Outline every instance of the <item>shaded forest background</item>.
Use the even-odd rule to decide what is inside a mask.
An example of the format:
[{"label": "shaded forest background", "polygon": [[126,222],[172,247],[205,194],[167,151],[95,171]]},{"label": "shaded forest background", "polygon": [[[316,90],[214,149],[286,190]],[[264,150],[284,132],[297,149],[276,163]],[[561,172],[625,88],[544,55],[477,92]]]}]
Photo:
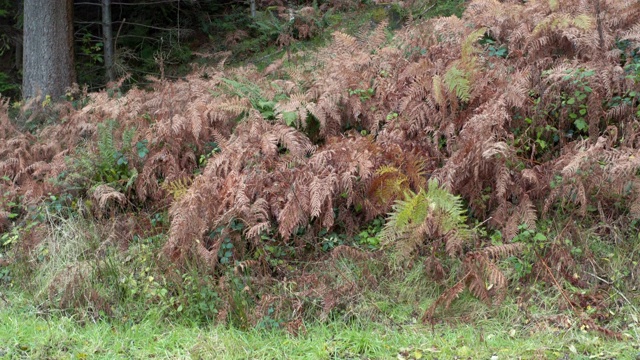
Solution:
[{"label": "shaded forest background", "polygon": [[[176,0],[146,1],[112,1],[112,25],[115,49],[114,70],[118,79],[127,76],[126,86],[148,84],[144,77],[148,75],[161,76],[160,61],[166,78],[175,80],[189,73],[192,62],[198,60],[197,54],[224,51],[233,51],[232,61],[240,61],[254,56],[256,61],[266,63],[275,56],[282,45],[293,45],[290,40],[311,40],[319,44],[326,40],[326,28],[339,25],[342,18],[334,13],[354,12],[375,4],[368,1],[268,1],[256,0],[256,17],[251,16],[249,0],[220,0],[180,1]],[[93,91],[103,88],[108,82],[104,67],[104,40],[101,1],[97,0],[74,1],[74,48],[77,83]],[[22,1],[3,0],[0,5],[0,94],[16,99],[20,97],[22,57]],[[376,21],[386,16],[391,11],[397,26],[411,11],[426,10],[421,7],[410,8],[382,2],[374,16]],[[428,4],[428,11],[444,15],[462,12],[462,1],[449,1],[441,4]],[[297,21],[302,28],[289,25],[290,9],[298,10],[306,6],[315,9],[299,16]],[[369,20],[371,16],[349,18],[354,29]]]}]

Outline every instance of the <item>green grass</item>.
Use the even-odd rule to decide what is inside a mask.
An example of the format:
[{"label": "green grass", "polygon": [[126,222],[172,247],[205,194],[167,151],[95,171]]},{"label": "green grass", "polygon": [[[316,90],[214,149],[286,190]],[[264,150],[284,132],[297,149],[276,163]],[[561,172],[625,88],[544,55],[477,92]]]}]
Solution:
[{"label": "green grass", "polygon": [[477,359],[488,359],[495,355],[500,359],[524,358],[557,359],[566,355],[571,359],[633,359],[638,352],[638,335],[634,330],[625,334],[630,340],[620,342],[604,339],[600,334],[576,329],[566,329],[513,322],[508,318],[516,316],[517,307],[507,305],[496,313],[496,317],[477,319],[472,322],[464,322],[459,318],[450,319],[451,323],[430,327],[410,318],[402,322],[371,322],[364,319],[348,322],[337,320],[326,323],[307,324],[307,331],[297,336],[291,335],[282,330],[259,330],[243,331],[221,326],[199,327],[173,323],[149,317],[137,323],[130,323],[117,320],[78,323],[74,318],[52,313],[46,315],[30,304],[29,300],[20,294],[9,293],[7,301],[0,304],[0,359],[28,358],[69,359],[266,359],[390,359],[401,358],[450,359],[455,357]]},{"label": "green grass", "polygon": [[[500,359],[584,359],[634,359],[640,352],[638,298],[634,291],[627,291],[625,298],[609,295],[624,300],[624,305],[610,309],[612,317],[606,328],[622,331],[624,341],[607,340],[602,333],[582,328],[579,318],[564,306],[565,301],[554,286],[537,283],[519,285],[500,306],[488,307],[466,292],[445,311],[439,310],[436,317],[443,322],[432,327],[419,322],[422,314],[443,290],[426,277],[423,264],[419,262],[410,269],[391,271],[378,260],[356,265],[352,261],[340,260],[316,270],[334,274],[344,281],[360,285],[362,291],[342,307],[331,313],[328,321],[312,320],[314,315],[307,314],[306,330],[294,336],[281,329],[254,329],[245,331],[203,320],[202,314],[187,305],[210,304],[210,297],[197,296],[210,285],[162,281],[162,270],[153,266],[158,244],[143,240],[132,243],[124,253],[107,247],[98,252],[99,239],[108,238],[108,227],[76,217],[48,222],[51,232],[41,243],[29,264],[35,266],[30,277],[16,272],[12,283],[2,282],[4,296],[0,296],[0,359],[141,359],[154,358],[177,359],[418,359],[489,359],[496,355]],[[64,288],[73,276],[60,276],[70,273],[70,269],[79,269],[85,276],[82,282],[75,283],[72,299],[78,299],[74,309],[61,311]],[[82,301],[90,289],[94,289],[112,305],[108,314],[99,310],[93,301]],[[364,269],[380,281],[374,286],[365,286]],[[170,289],[177,302],[158,295],[165,288]],[[255,289],[278,296],[278,287]],[[529,300],[519,304],[517,294],[528,294]],[[182,312],[174,310],[177,304],[186,304]],[[197,273],[187,273],[188,278],[201,278]],[[613,269],[606,269],[611,274],[622,273]],[[629,267],[617,262],[615,268]],[[615,251],[607,247],[599,252]]]},{"label": "green grass", "polygon": [[414,15],[419,15],[426,18],[437,17],[445,17],[454,15],[458,17],[461,17],[464,11],[466,4],[469,0],[452,0],[444,1],[436,0],[432,0],[427,2],[423,5],[424,9],[418,9]]}]

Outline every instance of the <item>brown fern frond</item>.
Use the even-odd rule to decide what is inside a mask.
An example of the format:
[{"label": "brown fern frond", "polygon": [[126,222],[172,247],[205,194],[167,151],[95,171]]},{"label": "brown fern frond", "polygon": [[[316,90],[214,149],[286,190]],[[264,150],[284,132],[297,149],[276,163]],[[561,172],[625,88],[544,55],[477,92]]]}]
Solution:
[{"label": "brown fern frond", "polygon": [[235,265],[234,269],[234,273],[238,275],[239,274],[243,274],[247,272],[248,270],[256,268],[260,265],[260,262],[256,260],[246,260],[239,262]]},{"label": "brown fern frond", "polygon": [[345,245],[340,245],[336,247],[331,251],[331,257],[334,259],[345,258],[353,260],[361,261],[366,260],[371,258],[370,254],[361,250]]},{"label": "brown fern frond", "polygon": [[112,206],[117,205],[124,206],[126,203],[126,199],[125,195],[111,187],[107,185],[103,184],[94,188],[92,192],[92,197],[98,204],[99,209],[104,212]]},{"label": "brown fern frond", "polygon": [[468,275],[467,275],[452,287],[448,289],[439,296],[430,306],[424,313],[422,317],[422,322],[425,323],[434,321],[434,316],[436,311],[438,307],[443,307],[445,310],[448,309],[453,301],[460,296],[460,295],[466,288],[465,282],[467,279]]},{"label": "brown fern frond", "polygon": [[10,214],[9,212],[4,210],[0,209],[0,231],[2,231],[3,232],[7,230],[9,226]]},{"label": "brown fern frond", "polygon": [[[481,273],[481,269],[474,269],[469,272],[467,279],[467,286],[471,294],[486,304],[491,305],[492,298],[486,283],[485,282],[483,274]],[[486,268],[486,264],[482,264],[482,268]]]},{"label": "brown fern frond", "polygon": [[501,258],[517,255],[523,251],[524,247],[524,243],[508,243],[510,244],[505,244],[486,247],[481,250],[482,252],[492,259],[496,259]]},{"label": "brown fern frond", "polygon": [[464,241],[457,233],[456,231],[450,231],[443,235],[445,246],[445,250],[449,256],[456,257],[454,256],[462,254],[463,249],[462,248]]}]

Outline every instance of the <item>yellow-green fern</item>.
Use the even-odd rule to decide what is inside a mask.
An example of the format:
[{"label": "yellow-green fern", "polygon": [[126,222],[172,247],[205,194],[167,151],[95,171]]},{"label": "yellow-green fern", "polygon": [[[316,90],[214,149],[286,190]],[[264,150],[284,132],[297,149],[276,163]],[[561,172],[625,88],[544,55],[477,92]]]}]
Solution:
[{"label": "yellow-green fern", "polygon": [[447,86],[450,92],[454,92],[459,99],[464,102],[468,102],[470,99],[470,94],[471,88],[470,84],[469,75],[465,70],[458,69],[457,65],[453,65],[445,74],[444,81]]},{"label": "yellow-green fern", "polygon": [[176,180],[162,183],[161,187],[171,195],[175,200],[179,200],[183,196],[185,195],[189,188],[192,182],[191,178],[181,178]]},{"label": "yellow-green fern", "polygon": [[427,240],[443,239],[447,253],[453,255],[460,252],[462,243],[471,238],[472,233],[466,222],[465,211],[460,197],[452,194],[440,186],[436,180],[429,180],[427,191],[422,189],[417,193],[409,191],[405,194],[405,199],[397,201],[387,218],[387,222],[382,233],[382,239],[385,244],[395,246],[400,257],[405,259]]}]

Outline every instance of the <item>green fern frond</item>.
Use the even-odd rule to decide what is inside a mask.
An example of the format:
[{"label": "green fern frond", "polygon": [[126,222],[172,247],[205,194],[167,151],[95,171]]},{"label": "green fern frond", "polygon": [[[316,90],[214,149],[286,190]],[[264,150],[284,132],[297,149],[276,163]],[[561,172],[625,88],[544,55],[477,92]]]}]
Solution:
[{"label": "green fern frond", "polygon": [[444,81],[450,91],[455,93],[458,98],[464,102],[468,102],[470,99],[470,82],[468,78],[469,76],[465,71],[461,70],[454,64],[445,74]]},{"label": "green fern frond", "polygon": [[593,17],[586,14],[581,14],[575,17],[567,14],[561,14],[556,16],[550,16],[541,21],[534,29],[532,33],[536,35],[549,30],[559,30],[568,28],[572,26],[584,31],[591,29],[595,25],[595,20]]},{"label": "green fern frond", "polygon": [[428,211],[428,203],[423,188],[417,194],[411,191],[405,192],[405,200],[398,200],[392,207],[392,212],[388,215],[387,222],[383,230],[382,235],[383,239],[390,242],[403,238],[409,232],[418,224],[422,222],[427,215]]},{"label": "green fern frond", "polygon": [[466,37],[462,44],[461,51],[461,58],[463,62],[470,60],[475,53],[480,51],[480,49],[476,48],[475,45],[486,33],[486,28],[481,28],[476,30],[470,34]]},{"label": "green fern frond", "polygon": [[596,22],[594,18],[593,17],[586,14],[581,14],[574,18],[572,22],[574,26],[582,30],[587,30],[592,28]]},{"label": "green fern frond", "polygon": [[176,201],[186,194],[193,180],[189,178],[179,178],[179,179],[172,181],[162,183],[161,188],[170,194]]},{"label": "green fern frond", "polygon": [[400,170],[397,168],[393,166],[387,165],[382,165],[381,167],[377,169],[376,173],[377,175],[394,174],[394,175],[400,173]]},{"label": "green fern frond", "polygon": [[397,201],[393,206],[381,235],[385,244],[394,244],[397,248],[406,250],[401,255],[407,256],[418,245],[424,243],[423,234],[418,229],[427,221],[431,221],[433,226],[437,227],[438,233],[443,235],[448,234],[455,234],[455,238],[462,241],[467,240],[471,237],[472,233],[467,224],[465,212],[461,198],[452,194],[440,186],[437,181],[433,179],[429,181],[427,190],[421,189],[417,194],[410,191],[405,193],[405,199]]},{"label": "green fern frond", "polygon": [[97,128],[98,140],[97,147],[98,145],[99,167],[104,168],[111,167],[116,159],[117,158],[118,150],[116,147],[114,139],[114,132],[116,125],[116,120],[110,119],[103,123],[98,124]]},{"label": "green fern frond", "polygon": [[258,100],[262,98],[261,89],[256,85],[250,83],[247,79],[247,82],[241,82],[231,79],[225,78],[220,79],[226,84],[228,88],[227,91],[231,94],[237,96],[241,98],[245,97],[251,100],[252,104]]},{"label": "green fern frond", "polygon": [[133,139],[134,139],[136,132],[136,128],[132,127],[130,127],[125,130],[122,135],[122,141],[121,152],[125,154],[130,152],[132,148]]}]

